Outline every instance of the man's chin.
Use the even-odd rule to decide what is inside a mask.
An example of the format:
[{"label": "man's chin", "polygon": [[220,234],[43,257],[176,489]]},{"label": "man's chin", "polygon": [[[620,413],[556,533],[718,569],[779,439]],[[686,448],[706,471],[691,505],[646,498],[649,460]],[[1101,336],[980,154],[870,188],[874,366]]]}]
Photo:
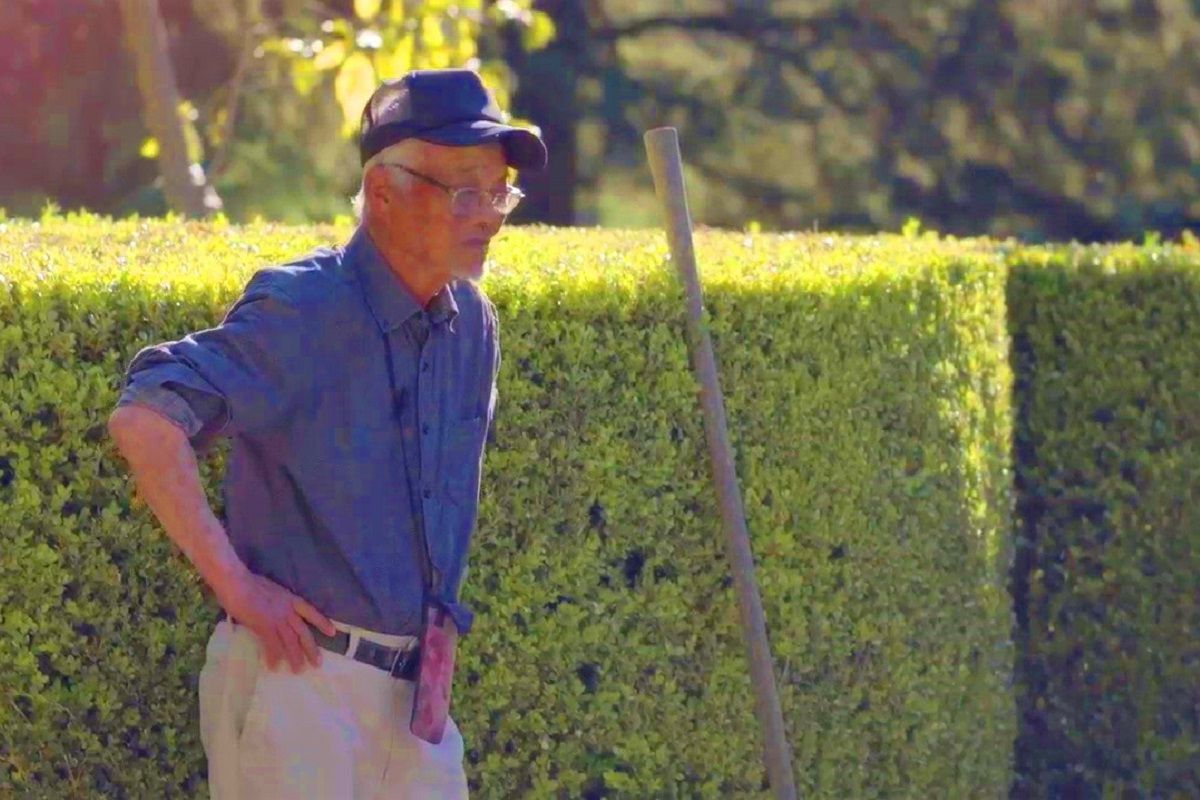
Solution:
[{"label": "man's chin", "polygon": [[454,279],[473,281],[477,281],[481,279],[486,272],[487,260],[480,260],[461,264],[451,270],[451,274]]}]

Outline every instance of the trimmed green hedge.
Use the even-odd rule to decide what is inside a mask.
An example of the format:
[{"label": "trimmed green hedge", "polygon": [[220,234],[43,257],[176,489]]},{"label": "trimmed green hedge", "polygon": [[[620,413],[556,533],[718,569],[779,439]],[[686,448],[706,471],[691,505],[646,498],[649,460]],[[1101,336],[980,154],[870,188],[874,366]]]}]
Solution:
[{"label": "trimmed green hedge", "polygon": [[[1011,417],[1004,259],[981,244],[892,237],[865,239],[701,233],[697,247],[800,791],[811,797],[1001,797],[1009,791],[1016,726],[1010,637]],[[464,646],[454,708],[468,744],[468,774],[478,797],[729,797],[762,795],[764,775],[733,591],[725,560],[683,330],[682,302],[660,234],[512,229],[504,234],[485,288],[500,310],[504,358],[498,413],[466,596],[480,614]],[[0,226],[0,675],[0,794],[202,796],[204,763],[196,732],[195,683],[215,607],[143,506],[130,501],[131,482],[103,432],[124,366],[139,347],[215,323],[255,269],[345,237],[348,231],[74,220]],[[203,464],[214,507],[222,447]]]},{"label": "trimmed green hedge", "polygon": [[[1008,515],[1008,392],[1001,264],[990,256],[931,242],[707,235],[698,242],[722,379],[801,792],[818,797],[997,796],[1007,788],[1013,728],[1009,606],[1002,587]],[[490,276],[486,288],[501,312],[505,358],[495,449],[489,452],[481,534],[468,595],[488,619],[472,645],[480,659],[479,684],[457,706],[479,757],[476,775],[487,797],[611,791],[623,797],[750,795],[762,781],[745,661],[707,467],[675,280],[664,268],[662,236],[575,231],[514,235],[498,260],[522,265]]]},{"label": "trimmed green hedge", "polygon": [[1020,422],[1016,442],[1020,520],[1013,582],[1018,618],[1021,730],[1017,751],[1016,797],[1200,798],[1200,351],[1200,275],[1194,250],[1120,247],[1028,250],[1012,256],[1009,301]]}]

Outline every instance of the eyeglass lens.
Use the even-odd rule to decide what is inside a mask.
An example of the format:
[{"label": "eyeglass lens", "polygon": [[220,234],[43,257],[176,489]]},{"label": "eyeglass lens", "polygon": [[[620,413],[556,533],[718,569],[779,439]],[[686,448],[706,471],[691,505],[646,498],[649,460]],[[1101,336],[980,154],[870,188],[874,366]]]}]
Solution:
[{"label": "eyeglass lens", "polygon": [[471,188],[463,188],[454,191],[451,208],[453,214],[464,216],[472,214],[486,202],[499,213],[507,215],[513,211],[521,199],[521,193],[510,190],[506,190],[493,193]]}]

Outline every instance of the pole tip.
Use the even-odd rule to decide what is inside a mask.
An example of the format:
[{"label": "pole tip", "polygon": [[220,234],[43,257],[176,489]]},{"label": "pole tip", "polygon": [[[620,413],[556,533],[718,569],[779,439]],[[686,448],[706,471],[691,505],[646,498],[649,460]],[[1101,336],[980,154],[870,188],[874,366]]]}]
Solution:
[{"label": "pole tip", "polygon": [[644,133],[644,140],[648,143],[656,141],[677,141],[678,137],[676,128],[668,126],[651,128]]}]

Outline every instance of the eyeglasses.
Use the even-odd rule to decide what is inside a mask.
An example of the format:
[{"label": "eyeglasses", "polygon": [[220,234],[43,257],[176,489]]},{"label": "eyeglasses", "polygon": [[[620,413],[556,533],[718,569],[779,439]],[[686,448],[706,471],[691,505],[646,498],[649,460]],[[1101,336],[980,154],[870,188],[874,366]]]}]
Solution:
[{"label": "eyeglasses", "polygon": [[509,215],[524,197],[524,193],[515,187],[508,186],[502,191],[488,192],[472,187],[454,188],[399,163],[381,162],[382,166],[397,168],[442,190],[449,195],[451,203],[450,208],[453,215],[461,217],[471,216],[484,206],[485,197],[489,206],[502,215]]}]

